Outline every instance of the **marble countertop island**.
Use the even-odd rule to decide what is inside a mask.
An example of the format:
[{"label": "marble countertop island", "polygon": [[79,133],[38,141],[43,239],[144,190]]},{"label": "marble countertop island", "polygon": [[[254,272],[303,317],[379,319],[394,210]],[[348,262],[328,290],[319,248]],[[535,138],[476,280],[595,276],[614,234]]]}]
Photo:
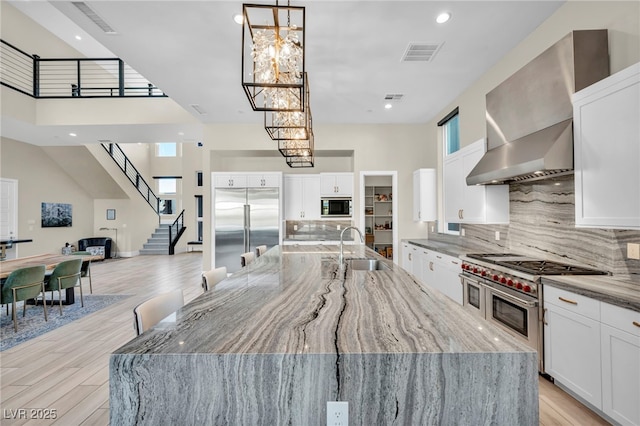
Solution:
[{"label": "marble countertop island", "polygon": [[419,284],[404,270],[362,246],[345,246],[345,258],[377,258],[391,269],[370,272],[338,267],[338,246],[278,246],[182,308],[177,313],[115,351],[110,359],[110,403],[111,425],[144,424],[325,425],[327,401],[348,401],[350,425],[512,424],[538,425],[538,387],[537,352],[474,316],[444,295]]}]

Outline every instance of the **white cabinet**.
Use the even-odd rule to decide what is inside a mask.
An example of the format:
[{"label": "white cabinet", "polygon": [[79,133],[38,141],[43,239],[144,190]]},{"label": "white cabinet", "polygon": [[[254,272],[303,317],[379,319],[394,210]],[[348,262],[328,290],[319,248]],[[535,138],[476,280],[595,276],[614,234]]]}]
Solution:
[{"label": "white cabinet", "polygon": [[573,95],[574,121],[575,211],[577,227],[640,229],[640,144],[640,126],[637,121],[640,116],[640,62],[578,92]]},{"label": "white cabinet", "polygon": [[567,291],[547,286],[544,290],[544,305],[545,309],[544,328],[545,369],[553,378],[598,409],[602,408],[602,395],[599,308],[599,302]]},{"label": "white cabinet", "polygon": [[214,183],[216,188],[247,188],[247,178],[246,174],[238,173],[220,174],[216,173],[215,176]]},{"label": "white cabinet", "polygon": [[407,243],[402,243],[402,268],[406,271],[410,273],[412,273],[413,267],[412,260],[413,260],[411,247],[413,247],[414,246]]},{"label": "white cabinet", "polygon": [[640,425],[640,313],[601,302],[601,341],[603,390],[602,395],[602,408],[603,412],[622,425]]},{"label": "white cabinet", "polygon": [[427,285],[438,290],[453,300],[462,305],[463,301],[463,288],[459,276],[461,263],[459,259],[439,252],[427,251],[426,257],[426,261],[424,265],[423,282]]},{"label": "white cabinet", "polygon": [[334,197],[352,197],[354,184],[353,181],[353,173],[320,173],[321,187],[321,196]]},{"label": "white cabinet", "polygon": [[413,221],[435,221],[437,218],[437,203],[436,180],[436,169],[418,169],[413,172]]},{"label": "white cabinet", "polygon": [[509,223],[509,185],[481,185],[467,186],[466,177],[475,166],[486,151],[485,139],[481,139],[446,157],[443,162],[444,190],[444,207],[445,221],[453,223],[476,223],[480,224],[499,223]]},{"label": "white cabinet", "polygon": [[320,197],[320,177],[317,175],[285,175],[284,181],[285,195],[285,220],[317,220],[321,218]]},{"label": "white cabinet", "polygon": [[264,173],[238,172],[238,173],[216,173],[214,175],[214,184],[216,188],[225,188],[270,187],[277,188],[281,187],[282,181],[282,172]]},{"label": "white cabinet", "polygon": [[247,187],[254,187],[258,188],[263,187],[280,187],[282,179],[282,174],[276,173],[261,173],[257,174],[247,174]]}]

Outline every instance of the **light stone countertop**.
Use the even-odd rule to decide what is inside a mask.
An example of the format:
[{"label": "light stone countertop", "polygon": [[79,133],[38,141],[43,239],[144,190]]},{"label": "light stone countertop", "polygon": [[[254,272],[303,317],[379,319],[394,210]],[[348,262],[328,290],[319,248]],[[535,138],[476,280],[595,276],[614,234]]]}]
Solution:
[{"label": "light stone countertop", "polygon": [[[625,308],[640,312],[640,276],[634,275],[569,275],[565,276],[546,276],[542,278],[542,284],[565,289],[601,301]],[[405,241],[427,249],[457,257],[472,251],[459,244],[425,239],[406,239]]]},{"label": "light stone countertop", "polygon": [[337,266],[338,246],[318,245],[278,246],[181,308],[178,312],[118,349],[110,358],[110,422],[117,425],[288,424],[319,426],[326,424],[328,401],[347,401],[351,425],[394,424],[539,424],[537,352],[462,308],[442,293],[417,283],[409,273],[361,245],[344,247],[346,258],[377,258],[391,269],[373,272],[357,271]]},{"label": "light stone countertop", "polygon": [[607,303],[640,312],[640,277],[634,276],[608,276],[578,275],[576,276],[551,276],[542,278],[543,285],[547,285],[570,291]]},{"label": "light stone countertop", "polygon": [[377,258],[390,266],[390,270],[372,272],[341,270],[337,266],[338,246],[322,245],[277,246],[248,266],[220,283],[211,291],[203,294],[182,308],[173,320],[164,322],[118,349],[116,353],[158,354],[163,353],[365,353],[409,353],[526,352],[532,350],[498,329],[488,326],[442,294],[418,283],[401,268],[361,245],[345,247],[345,258]]}]

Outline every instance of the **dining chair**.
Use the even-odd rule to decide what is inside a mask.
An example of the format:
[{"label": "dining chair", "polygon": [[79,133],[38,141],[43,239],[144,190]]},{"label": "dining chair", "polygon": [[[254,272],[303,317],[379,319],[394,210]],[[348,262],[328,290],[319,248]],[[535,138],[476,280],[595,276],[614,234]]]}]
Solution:
[{"label": "dining chair", "polygon": [[267,246],[265,245],[261,245],[256,247],[256,257],[259,257],[267,251]]},{"label": "dining chair", "polygon": [[14,331],[17,332],[17,327],[16,302],[23,301],[23,317],[26,317],[26,300],[31,299],[37,299],[41,293],[43,296],[43,306],[45,321],[48,321],[46,306],[44,298],[45,290],[44,284],[45,274],[45,265],[37,265],[18,269],[10,273],[2,285],[2,289],[0,293],[0,305],[7,304],[7,314],[9,303],[12,303],[12,316],[14,324]]},{"label": "dining chair", "polygon": [[180,309],[184,304],[183,289],[176,289],[169,292],[158,295],[137,305],[133,310],[134,316],[134,327],[138,336],[147,330],[155,325],[163,319]]},{"label": "dining chair", "polygon": [[241,255],[241,267],[244,267],[248,265],[255,260],[255,253],[253,252],[246,252]]},{"label": "dining chair", "polygon": [[[90,292],[92,295],[92,284],[90,267],[91,261],[90,259],[84,260],[84,258],[82,263],[81,270],[81,281],[82,283],[82,278],[88,277],[89,281],[90,288]],[[75,251],[77,252],[72,252],[72,255],[77,255],[90,256],[91,254],[90,252],[84,251]]]},{"label": "dining chair", "polygon": [[74,287],[80,287],[81,302],[81,306],[84,307],[83,294],[81,283],[81,277],[82,259],[78,258],[61,262],[55,267],[51,275],[45,276],[45,290],[52,292],[52,305],[53,303],[53,293],[56,289],[59,294],[59,305],[60,313],[62,316],[62,290]]},{"label": "dining chair", "polygon": [[227,268],[223,266],[224,267],[219,267],[202,273],[202,286],[205,292],[211,289],[218,283],[227,277]]}]

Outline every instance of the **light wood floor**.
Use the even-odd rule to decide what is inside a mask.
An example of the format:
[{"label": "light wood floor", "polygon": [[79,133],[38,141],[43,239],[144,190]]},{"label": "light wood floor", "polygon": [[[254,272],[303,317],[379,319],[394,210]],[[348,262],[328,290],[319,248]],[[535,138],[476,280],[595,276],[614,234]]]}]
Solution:
[{"label": "light wood floor", "polygon": [[[183,288],[186,303],[201,294],[201,253],[194,252],[170,256],[141,256],[109,262],[96,262],[91,265],[94,294],[128,294],[132,296],[109,307],[75,321],[44,335],[0,353],[0,424],[5,425],[39,424],[71,426],[76,425],[109,425],[108,359],[110,353],[135,336],[132,311],[134,306],[152,296],[176,288]],[[540,382],[540,425],[604,425],[608,424],[550,382],[541,377]],[[31,414],[29,409],[56,409],[56,420],[7,420],[18,409],[27,409],[27,415]],[[88,281],[83,286],[88,293]],[[56,310],[49,315],[59,315]]]}]

